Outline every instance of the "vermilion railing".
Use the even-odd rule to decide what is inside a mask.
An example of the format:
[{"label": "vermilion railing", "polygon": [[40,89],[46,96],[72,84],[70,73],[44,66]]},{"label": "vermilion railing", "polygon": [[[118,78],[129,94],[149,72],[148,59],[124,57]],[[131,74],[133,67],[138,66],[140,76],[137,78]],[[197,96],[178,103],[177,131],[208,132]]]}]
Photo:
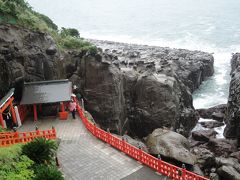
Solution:
[{"label": "vermilion railing", "polygon": [[175,180],[208,180],[208,178],[203,177],[187,170],[186,169],[175,166],[155,157],[133,146],[124,140],[121,139],[114,136],[110,133],[103,130],[97,127],[88,120],[79,104],[77,104],[77,110],[85,126],[93,135],[112,146],[121,151],[140,162],[146,165],[161,174],[165,176],[167,176]]},{"label": "vermilion railing", "polygon": [[48,139],[56,139],[56,131],[54,128],[50,130],[44,130],[42,131],[38,130],[30,132],[4,132],[0,133],[0,147],[4,147],[20,143],[26,143],[32,141],[36,138],[40,138],[40,137]]}]

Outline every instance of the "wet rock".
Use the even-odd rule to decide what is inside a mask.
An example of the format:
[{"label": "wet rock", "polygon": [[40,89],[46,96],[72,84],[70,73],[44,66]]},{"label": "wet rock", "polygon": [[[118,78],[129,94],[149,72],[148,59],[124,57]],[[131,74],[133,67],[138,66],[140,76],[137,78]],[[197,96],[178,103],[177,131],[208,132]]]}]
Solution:
[{"label": "wet rock", "polygon": [[221,177],[222,178],[225,180],[240,180],[240,174],[231,166],[223,166],[217,170],[218,173]]},{"label": "wet rock", "polygon": [[192,134],[193,139],[198,140],[196,141],[201,141],[208,142],[210,138],[215,138],[217,133],[216,131],[212,130],[199,130],[197,131],[193,131]]},{"label": "wet rock", "polygon": [[224,118],[227,105],[225,104],[220,104],[222,105],[218,105],[207,109],[197,109],[197,113],[198,112],[200,117],[204,119],[213,119],[219,121],[223,121]]},{"label": "wet rock", "polygon": [[225,114],[220,112],[216,113],[217,112],[214,112],[211,117],[212,117],[212,119],[220,121],[224,121],[223,120],[225,116]]},{"label": "wet rock", "polygon": [[223,126],[225,124],[223,122],[215,121],[203,121],[205,122],[200,122],[200,123],[204,128],[208,128],[211,129],[217,127]]},{"label": "wet rock", "polygon": [[188,140],[183,136],[170,130],[164,129],[158,128],[160,129],[156,129],[147,137],[146,144],[149,149],[149,153],[157,155],[160,154],[164,156],[187,164],[194,165],[196,161],[196,159],[194,155],[188,150],[190,150],[190,146]]}]

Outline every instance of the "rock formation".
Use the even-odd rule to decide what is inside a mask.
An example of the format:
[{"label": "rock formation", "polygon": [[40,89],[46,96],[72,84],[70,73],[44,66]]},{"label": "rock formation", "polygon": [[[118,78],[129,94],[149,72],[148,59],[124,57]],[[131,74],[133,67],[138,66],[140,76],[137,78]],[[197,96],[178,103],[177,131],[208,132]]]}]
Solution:
[{"label": "rock formation", "polygon": [[155,129],[147,138],[146,143],[150,153],[153,154],[157,155],[159,154],[164,156],[165,157],[179,161],[187,164],[194,165],[196,162],[196,158],[190,151],[190,145],[187,139],[183,136],[170,130],[164,129],[158,128],[160,129]]},{"label": "rock formation", "polygon": [[222,122],[225,116],[227,105],[225,104],[220,104],[222,105],[218,105],[207,109],[197,109],[197,113],[198,112],[200,117],[206,119],[212,119]]},{"label": "rock formation", "polygon": [[129,134],[140,137],[146,136],[158,127],[168,127],[187,136],[198,120],[192,104],[192,99],[191,92],[196,89],[205,78],[213,74],[213,55],[198,51],[191,51],[185,50],[126,44],[101,41],[91,41],[98,46],[104,49],[103,52],[93,57],[87,56],[78,61],[73,61],[71,66],[67,60],[66,62],[70,68],[77,64],[77,68],[73,70],[70,78],[74,83],[80,85],[80,91],[84,96],[86,103],[86,107],[103,128],[109,128],[113,131],[121,134],[127,131]]},{"label": "rock formation", "polygon": [[231,62],[232,71],[231,72],[231,79],[229,91],[229,95],[227,107],[226,117],[226,121],[227,125],[224,131],[224,133],[225,137],[230,138],[235,138],[240,137],[240,54],[238,53],[237,53],[233,55]]},{"label": "rock formation", "polygon": [[56,46],[54,42],[50,36],[44,33],[31,31],[26,29],[15,26],[9,25],[0,25],[0,88],[0,98],[8,91],[10,87],[16,87],[16,96],[21,96],[21,89],[23,82],[56,79],[57,77],[57,70],[56,66],[58,57]]}]

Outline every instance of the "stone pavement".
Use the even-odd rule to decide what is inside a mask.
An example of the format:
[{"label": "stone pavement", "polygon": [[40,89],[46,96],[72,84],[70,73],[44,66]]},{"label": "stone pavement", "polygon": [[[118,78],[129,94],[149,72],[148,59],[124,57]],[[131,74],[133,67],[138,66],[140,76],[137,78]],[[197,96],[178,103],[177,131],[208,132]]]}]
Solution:
[{"label": "stone pavement", "polygon": [[80,119],[75,119],[77,120],[70,119],[66,121],[62,121],[57,119],[46,119],[40,120],[36,123],[27,120],[19,130],[20,131],[31,131],[35,130],[35,126],[38,126],[39,130],[43,130],[50,129],[53,125],[57,131],[57,137],[61,139],[61,141],[58,152],[58,157],[62,171],[63,171],[66,180],[117,180],[121,179],[128,180],[145,180],[166,179],[161,176],[157,175],[154,171],[140,164],[136,161],[117,150],[105,143],[99,140],[89,133],[85,128]]}]

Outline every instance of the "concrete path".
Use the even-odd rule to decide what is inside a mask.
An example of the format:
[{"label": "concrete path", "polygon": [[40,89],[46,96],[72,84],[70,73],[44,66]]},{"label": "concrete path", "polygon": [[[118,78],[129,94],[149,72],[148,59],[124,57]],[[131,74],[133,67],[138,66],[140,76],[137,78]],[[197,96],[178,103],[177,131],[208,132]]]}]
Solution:
[{"label": "concrete path", "polygon": [[140,164],[131,158],[103,142],[99,140],[90,134],[85,128],[80,119],[75,119],[77,120],[70,119],[66,121],[61,121],[57,119],[44,119],[34,123],[31,121],[26,121],[23,125],[18,131],[31,131],[35,130],[35,125],[41,130],[50,129],[53,125],[56,129],[58,138],[62,139],[61,141],[58,153],[58,158],[63,172],[66,180],[121,180],[119,179],[128,180],[144,180],[167,179],[163,177],[158,175],[152,170]]}]

